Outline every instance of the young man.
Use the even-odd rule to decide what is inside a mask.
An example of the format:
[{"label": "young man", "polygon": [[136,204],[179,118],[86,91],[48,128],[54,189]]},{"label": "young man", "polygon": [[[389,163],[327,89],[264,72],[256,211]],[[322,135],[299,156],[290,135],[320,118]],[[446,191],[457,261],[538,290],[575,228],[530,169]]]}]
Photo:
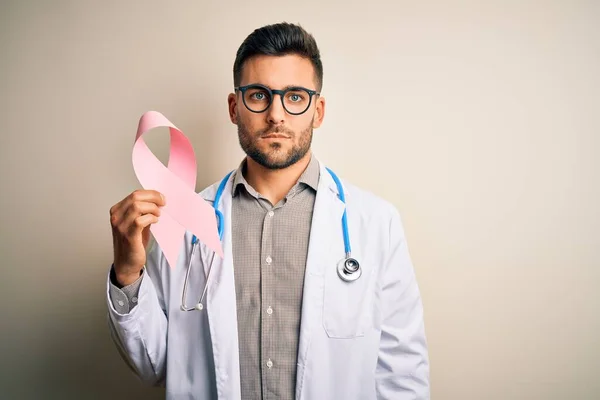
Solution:
[{"label": "young man", "polygon": [[[170,201],[154,190],[137,190],[112,207],[110,212],[114,241],[114,262],[106,285],[111,333],[123,356],[139,377],[150,384],[166,384],[168,399],[429,399],[429,361],[424,329],[422,304],[399,215],[391,204],[336,178],[311,152],[312,129],[320,127],[325,115],[325,99],[320,95],[324,73],[315,39],[299,26],[284,23],[262,27],[249,35],[239,48],[234,65],[234,91],[228,98],[230,119],[238,128],[239,142],[247,156],[232,175],[206,189],[200,195],[223,213],[223,260],[200,243],[198,252],[192,250],[192,234],[186,234],[178,264],[171,269],[156,243],[147,252],[150,225],[158,221],[161,207]],[[203,307],[186,306],[200,298]],[[187,281],[185,300],[181,294]]]}]

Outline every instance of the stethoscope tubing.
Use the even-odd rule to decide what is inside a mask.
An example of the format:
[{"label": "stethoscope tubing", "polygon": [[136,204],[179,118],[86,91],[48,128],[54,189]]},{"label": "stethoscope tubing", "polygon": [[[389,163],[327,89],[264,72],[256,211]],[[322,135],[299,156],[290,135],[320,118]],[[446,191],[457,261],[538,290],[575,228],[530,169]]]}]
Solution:
[{"label": "stethoscope tubing", "polygon": [[[351,248],[349,236],[349,231],[348,227],[346,207],[345,206],[344,211],[342,218],[342,226],[344,243],[346,258],[351,258]],[[334,172],[326,166],[327,171],[329,172],[333,179],[337,187],[339,195],[340,200],[346,205],[345,193],[342,185],[340,180]]]},{"label": "stethoscope tubing", "polygon": [[194,257],[195,252],[198,247],[199,242],[197,241],[193,245],[192,251],[189,262],[184,283],[184,289],[182,295],[181,311],[190,311],[197,310],[201,311],[203,308],[203,301],[206,294],[211,275],[215,252],[212,252],[211,260],[209,264],[209,268],[204,287],[203,291],[199,300],[194,307],[190,308],[184,305],[186,304],[187,284],[189,280],[189,275],[191,268],[191,264]]},{"label": "stethoscope tubing", "polygon": [[[337,267],[339,277],[346,282],[352,282],[359,278],[361,274],[360,263],[351,257],[351,247],[350,242],[346,208],[345,206],[342,218],[342,226],[345,254],[345,259],[341,260]],[[206,294],[212,270],[215,252],[212,252],[210,264],[203,291],[199,300],[194,307],[187,307],[185,302],[187,293],[187,289],[192,261],[199,244],[198,238],[193,234],[192,241],[192,249],[185,278],[183,291],[182,295],[181,310],[185,311],[202,310],[204,307],[202,302]],[[217,220],[218,233],[221,241],[223,240],[224,224],[224,217],[218,206],[225,187],[233,171],[230,171],[222,180],[217,190],[213,204]],[[326,167],[337,187],[340,200],[346,205],[345,193],[341,181],[331,169]]]}]

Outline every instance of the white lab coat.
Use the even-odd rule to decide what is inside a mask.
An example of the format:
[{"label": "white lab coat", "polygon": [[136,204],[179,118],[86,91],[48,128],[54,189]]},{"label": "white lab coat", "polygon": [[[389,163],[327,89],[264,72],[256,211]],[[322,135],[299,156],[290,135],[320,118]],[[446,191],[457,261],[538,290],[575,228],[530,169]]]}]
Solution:
[{"label": "white lab coat", "polygon": [[[353,257],[359,260],[364,273],[356,282],[346,283],[337,276],[336,265],[345,256],[341,220],[345,205],[338,198],[336,184],[322,165],[315,203],[305,275],[297,367],[296,400],[345,399],[392,399],[396,400],[429,399],[429,365],[421,299],[399,214],[393,206],[371,194],[344,182],[349,230]],[[128,314],[119,314],[111,304],[107,279],[107,299],[111,334],[124,358],[144,382],[155,385],[166,385],[167,399],[211,399],[232,400],[240,398],[240,383],[235,286],[232,260],[231,201],[232,177],[222,195],[221,209],[224,214],[224,259],[215,256],[203,311],[183,312],[180,308],[183,284],[191,247],[191,233],[186,233],[178,264],[173,268],[169,267],[157,244],[149,252],[136,307]],[[202,253],[192,263],[187,304],[192,306],[203,288],[211,253],[201,244]],[[212,203],[218,186],[217,182],[199,194]]]}]

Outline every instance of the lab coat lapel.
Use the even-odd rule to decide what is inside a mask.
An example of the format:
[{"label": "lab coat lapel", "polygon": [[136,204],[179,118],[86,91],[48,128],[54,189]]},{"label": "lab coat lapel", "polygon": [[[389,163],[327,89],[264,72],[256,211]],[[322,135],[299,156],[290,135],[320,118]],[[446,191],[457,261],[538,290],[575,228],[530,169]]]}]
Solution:
[{"label": "lab coat lapel", "polygon": [[[306,275],[314,275],[318,276],[323,275],[323,269],[326,268],[325,264],[327,257],[335,259],[335,255],[339,255],[340,260],[344,254],[341,218],[345,207],[344,203],[339,199],[336,185],[324,166],[321,166],[319,182],[314,207],[311,228],[306,270]],[[332,246],[339,246],[333,249],[340,251],[333,251]]]},{"label": "lab coat lapel", "polygon": [[345,205],[339,198],[336,185],[324,166],[320,167],[320,176],[314,208],[312,220],[303,294],[301,325],[301,329],[299,341],[296,398],[301,398],[301,392],[304,380],[305,369],[307,358],[312,356],[308,353],[311,336],[316,330],[321,329],[324,282],[324,272],[326,268],[335,268],[337,262],[344,257],[344,247],[341,220]]},{"label": "lab coat lapel", "polygon": [[[207,310],[214,360],[217,392],[220,399],[240,399],[239,354],[236,299],[233,265],[231,224],[232,188],[232,177],[229,181],[224,189],[219,206],[224,216],[223,248],[224,258],[215,255],[206,295]],[[215,188],[206,198],[214,199]],[[212,254],[208,254],[206,263],[210,262]],[[208,274],[208,269],[206,264],[205,269]]]}]

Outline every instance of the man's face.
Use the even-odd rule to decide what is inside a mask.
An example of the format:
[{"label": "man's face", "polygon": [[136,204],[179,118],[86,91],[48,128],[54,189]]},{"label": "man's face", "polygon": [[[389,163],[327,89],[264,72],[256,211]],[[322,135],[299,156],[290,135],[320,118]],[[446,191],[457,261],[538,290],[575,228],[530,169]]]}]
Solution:
[{"label": "man's face", "polygon": [[[313,129],[319,127],[323,121],[325,101],[321,96],[313,95],[308,109],[303,114],[297,115],[290,114],[283,106],[280,95],[274,93],[272,103],[266,111],[259,113],[251,112],[244,103],[242,93],[238,91],[228,97],[230,117],[233,123],[237,125],[240,145],[246,154],[257,163],[269,169],[280,169],[288,167],[303,158],[310,150]],[[259,84],[274,90],[292,87],[302,87],[317,91],[315,71],[310,60],[296,55],[284,56],[256,56],[247,60],[243,67],[240,86]],[[248,92],[246,96],[247,104],[253,107],[251,101],[258,104],[265,99],[264,93]],[[286,96],[286,105],[301,98],[291,93]]]}]

